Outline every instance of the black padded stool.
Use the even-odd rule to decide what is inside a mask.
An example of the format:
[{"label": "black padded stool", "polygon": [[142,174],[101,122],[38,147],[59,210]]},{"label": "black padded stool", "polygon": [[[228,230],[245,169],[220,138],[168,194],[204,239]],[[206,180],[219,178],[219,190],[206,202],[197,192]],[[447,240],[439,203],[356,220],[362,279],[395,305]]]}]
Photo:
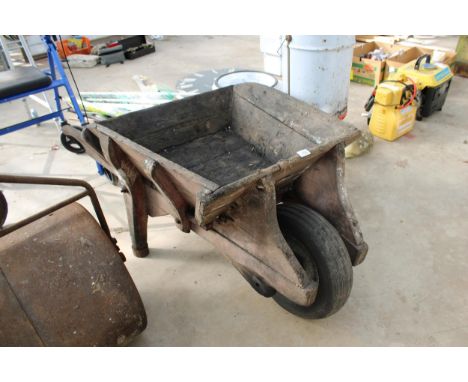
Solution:
[{"label": "black padded stool", "polygon": [[0,72],[0,98],[5,98],[26,92],[49,86],[52,82],[52,79],[42,71],[35,67],[19,67],[14,70]]}]

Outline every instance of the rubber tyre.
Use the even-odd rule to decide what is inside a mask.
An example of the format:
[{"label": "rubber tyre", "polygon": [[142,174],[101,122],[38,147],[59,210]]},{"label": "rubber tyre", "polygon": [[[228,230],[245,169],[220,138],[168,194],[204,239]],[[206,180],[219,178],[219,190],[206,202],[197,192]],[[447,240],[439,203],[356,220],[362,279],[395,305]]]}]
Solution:
[{"label": "rubber tyre", "polygon": [[69,151],[76,154],[80,154],[85,153],[85,150],[81,143],[79,142],[74,138],[65,134],[61,133],[60,138],[62,145]]},{"label": "rubber tyre", "polygon": [[317,319],[329,316],[338,311],[346,302],[351,292],[353,280],[353,273],[351,261],[345,245],[336,229],[321,215],[308,207],[298,204],[280,204],[277,211],[278,220],[282,233],[295,255],[310,277],[318,282],[318,294],[313,304],[309,306],[301,306],[289,300],[278,292],[273,297],[276,302],[286,310],[300,317],[311,319]]},{"label": "rubber tyre", "polygon": [[417,121],[421,121],[423,120],[422,111],[421,107],[418,107],[416,114],[416,119]]},{"label": "rubber tyre", "polygon": [[5,197],[3,193],[3,192],[0,191],[0,228],[2,228],[6,220],[8,213],[8,205]]}]

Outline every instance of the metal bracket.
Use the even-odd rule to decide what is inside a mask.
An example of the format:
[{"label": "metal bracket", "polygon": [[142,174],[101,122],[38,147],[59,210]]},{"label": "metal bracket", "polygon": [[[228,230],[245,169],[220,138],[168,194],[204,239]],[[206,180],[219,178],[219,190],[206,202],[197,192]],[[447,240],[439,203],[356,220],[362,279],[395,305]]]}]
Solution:
[{"label": "metal bracket", "polygon": [[145,159],[145,174],[151,179],[153,184],[164,197],[172,208],[175,216],[175,222],[178,228],[184,232],[189,234],[190,230],[191,224],[187,216],[188,205],[171,180],[166,170],[157,162],[150,159]]},{"label": "metal bracket", "polygon": [[123,261],[125,261],[125,256],[121,253],[116,240],[112,236],[103,212],[96,194],[94,190],[90,184],[84,181],[76,179],[42,177],[26,176],[20,176],[0,174],[0,183],[25,184],[52,185],[66,186],[83,187],[85,190],[50,207],[42,211],[32,215],[16,223],[4,227],[0,227],[0,238],[43,217],[86,196],[90,198],[97,218],[103,231],[107,235],[118,251]]}]

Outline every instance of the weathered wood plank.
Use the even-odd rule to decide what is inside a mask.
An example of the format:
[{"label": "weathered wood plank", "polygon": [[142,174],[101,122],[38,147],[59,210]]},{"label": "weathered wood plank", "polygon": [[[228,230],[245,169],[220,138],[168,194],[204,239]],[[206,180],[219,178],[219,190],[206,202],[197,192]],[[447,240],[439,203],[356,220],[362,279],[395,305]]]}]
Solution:
[{"label": "weathered wood plank", "polygon": [[225,116],[229,118],[232,100],[232,87],[206,93],[196,96],[174,101],[169,103],[126,114],[122,116],[105,121],[99,123],[132,140],[138,139],[152,132],[164,130],[171,127],[176,128],[189,124],[193,121],[209,120],[215,116]]},{"label": "weathered wood plank", "polygon": [[241,97],[234,98],[232,113],[232,128],[266,157],[273,162],[293,156],[297,151],[315,145],[310,140],[291,129]]},{"label": "weathered wood plank", "polygon": [[220,130],[225,128],[229,125],[230,119],[228,116],[211,116],[202,118],[179,123],[181,124],[169,126],[163,129],[152,130],[146,134],[142,134],[134,139],[135,142],[149,149],[154,152],[158,152],[172,146],[182,145],[200,137],[214,134]]},{"label": "weathered wood plank", "polygon": [[348,143],[360,135],[358,130],[353,126],[312,106],[294,98],[285,96],[282,92],[262,86],[247,84],[242,84],[234,87],[234,97],[233,101],[234,105],[238,102],[238,98],[242,98],[272,117],[283,123],[290,128],[307,138],[312,142],[316,144],[329,143],[332,141],[336,144],[343,141]]},{"label": "weathered wood plank", "polygon": [[161,152],[165,157],[198,174],[212,181],[221,186],[233,182],[246,176],[260,168],[264,168],[269,166],[273,163],[260,155],[253,146],[229,129],[224,130],[212,135],[198,138],[186,144],[168,148]]},{"label": "weathered wood plank", "polygon": [[216,161],[219,156],[225,155],[237,149],[246,144],[245,142],[238,138],[238,136],[234,134],[227,129],[225,129],[216,133],[195,139],[185,144],[169,147],[161,151],[160,154],[186,168],[192,169],[193,168],[208,161]]},{"label": "weathered wood plank", "polygon": [[145,160],[149,158],[154,160],[161,164],[170,173],[172,181],[189,203],[193,206],[198,192],[202,191],[213,191],[220,186],[194,173],[156,153],[155,153],[119,134],[118,133],[103,126],[98,126],[98,130],[102,135],[111,137],[115,142],[119,144],[122,149],[128,156],[140,173],[145,174]]}]

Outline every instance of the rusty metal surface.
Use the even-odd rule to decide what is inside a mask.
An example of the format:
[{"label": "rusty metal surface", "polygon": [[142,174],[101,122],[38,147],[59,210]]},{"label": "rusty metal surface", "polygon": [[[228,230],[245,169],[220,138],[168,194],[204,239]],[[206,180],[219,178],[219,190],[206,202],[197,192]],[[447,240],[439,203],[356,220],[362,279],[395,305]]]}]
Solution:
[{"label": "rusty metal surface", "polygon": [[27,316],[4,274],[0,267],[0,346],[42,346],[44,345]]},{"label": "rusty metal surface", "polygon": [[[0,238],[0,267],[3,273],[1,293],[0,344],[4,346],[44,344],[50,346],[105,346],[126,345],[146,327],[146,314],[138,292],[114,245],[95,220],[80,204],[72,203]],[[19,305],[25,316],[18,315]]]},{"label": "rusty metal surface", "polygon": [[[86,196],[90,197],[94,209],[97,217],[102,228],[108,237],[112,239],[109,228],[94,190],[89,183],[78,179],[56,178],[29,176],[20,176],[4,174],[0,174],[0,183],[25,184],[51,185],[70,186],[86,188],[83,192],[46,209],[10,226],[0,230],[0,237],[1,237],[42,217],[62,207]],[[7,209],[2,207],[2,210]]]}]

